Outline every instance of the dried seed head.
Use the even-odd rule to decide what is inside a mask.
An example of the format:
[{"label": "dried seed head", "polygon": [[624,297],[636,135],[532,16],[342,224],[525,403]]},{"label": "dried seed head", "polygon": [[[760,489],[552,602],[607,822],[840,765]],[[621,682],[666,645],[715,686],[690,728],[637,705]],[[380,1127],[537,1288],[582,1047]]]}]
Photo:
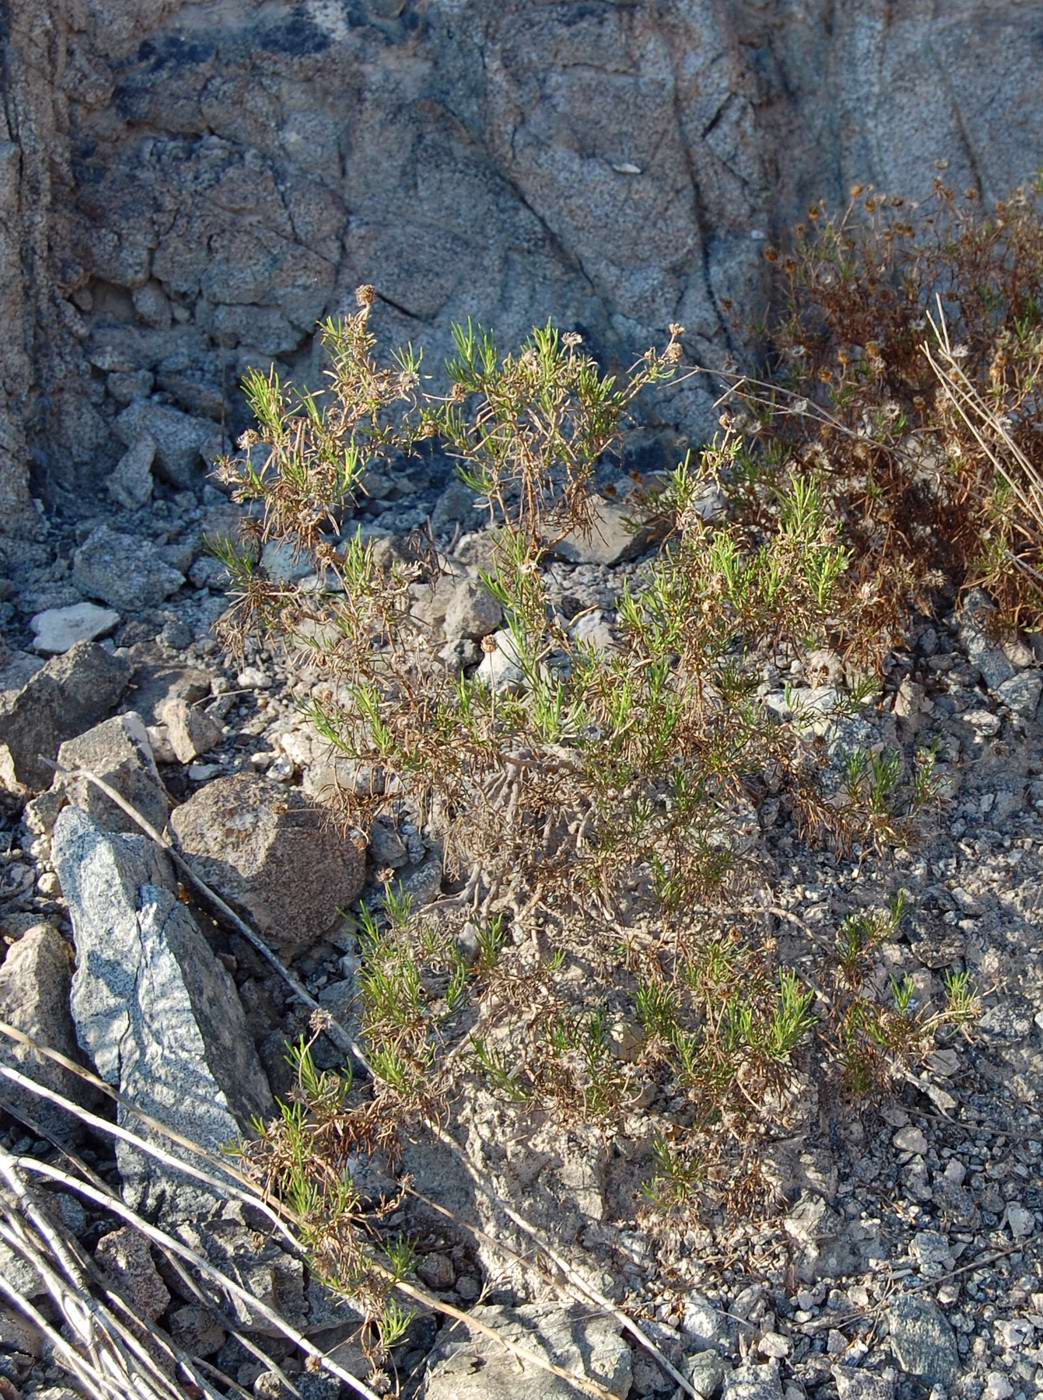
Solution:
[{"label": "dried seed head", "polygon": [[491,654],[498,650],[498,643],[493,635],[487,635],[481,639],[481,648],[484,653]]},{"label": "dried seed head", "polygon": [[309,1021],[309,1027],[313,1033],[318,1034],[328,1030],[333,1023],[333,1019],[331,1013],[325,1010],[316,1008],[311,1014]]},{"label": "dried seed head", "polygon": [[371,307],[375,303],[376,297],[376,290],[371,284],[361,284],[356,291],[356,301],[360,308],[367,309]]}]

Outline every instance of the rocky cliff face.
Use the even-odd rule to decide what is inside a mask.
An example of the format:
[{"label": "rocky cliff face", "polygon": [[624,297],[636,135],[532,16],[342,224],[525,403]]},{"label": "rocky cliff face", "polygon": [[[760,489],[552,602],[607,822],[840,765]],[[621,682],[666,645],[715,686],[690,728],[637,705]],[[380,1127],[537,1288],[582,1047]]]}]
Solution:
[{"label": "rocky cliff face", "polygon": [[[381,331],[426,345],[437,363],[450,320],[471,314],[495,326],[508,343],[548,316],[579,329],[606,360],[633,358],[680,320],[691,357],[710,364],[735,351],[721,299],[754,309],[763,298],[761,249],[819,195],[837,201],[854,179],[915,196],[929,189],[935,159],[949,159],[948,180],[993,197],[1036,172],[1043,146],[1037,72],[1043,52],[1043,4],[1014,0],[954,0],[934,10],[916,0],[618,0],[256,0],[9,0],[3,13],[6,97],[0,115],[0,387],[0,510],[8,529],[26,516],[30,463],[36,493],[56,499],[89,486],[140,432],[144,401],[163,404],[160,454],[201,470],[219,432],[240,427],[236,385],[245,367],[276,358],[296,374],[313,374],[314,322],[346,305],[362,280],[379,288]],[[707,423],[708,395],[687,386],[656,406],[662,419],[692,431]]]}]

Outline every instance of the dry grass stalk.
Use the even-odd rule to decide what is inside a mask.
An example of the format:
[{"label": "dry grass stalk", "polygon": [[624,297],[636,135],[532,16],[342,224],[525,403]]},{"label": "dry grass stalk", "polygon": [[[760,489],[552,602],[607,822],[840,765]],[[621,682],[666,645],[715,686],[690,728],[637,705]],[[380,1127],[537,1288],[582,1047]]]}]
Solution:
[{"label": "dry grass stalk", "polygon": [[[170,854],[195,887],[263,955],[305,1003],[322,1014],[325,1031],[341,1049],[348,1049],[369,1072],[373,1072],[359,1046],[325,1009],[318,1004],[250,926],[197,875],[169,841],[150,824],[122,794],[87,769],[75,769],[70,774],[93,783],[122,809],[149,837]],[[631,1336],[655,1359],[687,1394],[697,1394],[637,1323],[596,1291],[562,1260],[535,1227],[502,1201],[475,1164],[452,1138],[433,1123],[429,1127],[497,1208],[501,1209],[557,1267],[573,1288],[572,1298],[585,1304],[592,1302],[616,1318]],[[152,1152],[158,1159],[211,1185],[230,1187],[195,1169],[190,1169],[178,1159],[145,1145],[144,1140],[79,1109],[79,1115],[97,1127]],[[56,1052],[37,1045],[18,1031],[0,1022],[0,1031],[34,1048],[118,1098],[110,1087]],[[151,1119],[148,1125],[165,1133],[173,1141],[205,1156],[202,1149]],[[249,1187],[254,1183],[222,1162],[222,1169]],[[0,1066],[1,1073],[24,1085],[33,1083]],[[58,1102],[60,1096],[35,1085],[46,1096]],[[142,1118],[147,1117],[124,1100],[122,1105]],[[444,1312],[440,1301],[432,1298],[428,1304]],[[266,1212],[275,1224],[275,1213],[266,1205]],[[243,1199],[258,1199],[235,1191]],[[279,1228],[286,1234],[285,1225],[279,1222]],[[464,1221],[458,1222],[466,1229],[471,1229]]]},{"label": "dry grass stalk", "polygon": [[[151,1225],[95,1180],[95,1185],[55,1165],[7,1155],[0,1157],[0,1173],[29,1172],[51,1179],[112,1212],[145,1235],[174,1263],[189,1263],[206,1274],[216,1286],[259,1312],[317,1365],[335,1375],[368,1400],[377,1400],[372,1390],[334,1364],[268,1306],[170,1234]],[[44,1250],[0,1219],[0,1236],[23,1254],[49,1282],[49,1290],[66,1317],[99,1316],[109,1325],[100,1342],[90,1335],[92,1349],[87,1360],[77,1351],[60,1350],[60,1359],[82,1380],[103,1378],[115,1363],[101,1360],[109,1331],[125,1332],[100,1306],[68,1259],[68,1247],[57,1241],[54,1229],[45,1222],[47,1242],[60,1261],[66,1264],[66,1285],[58,1286]],[[300,1247],[286,1222],[294,1214],[281,1206],[276,1209],[255,1191],[242,1191],[158,1147],[155,1143],[83,1109],[64,1096],[1,1064],[0,1074],[23,1089],[55,1103],[92,1128],[118,1138],[170,1168],[241,1199],[262,1211],[296,1251]],[[611,1393],[595,1381],[557,1366],[535,1351],[512,1342],[487,1325],[422,1288],[398,1279],[375,1263],[374,1268],[403,1295],[461,1323],[505,1349],[519,1360],[565,1380],[598,1400],[612,1400]],[[101,1081],[59,1053],[1,1022],[0,1033],[75,1071],[173,1141],[208,1162],[215,1160],[203,1148],[146,1116]],[[125,1390],[99,1390],[98,1395],[117,1400],[127,1395],[141,1395],[142,1400],[166,1400],[166,1393],[137,1389],[139,1379],[129,1359],[120,1374]],[[53,1331],[28,1300],[19,1299],[17,1306],[50,1336]],[[172,1344],[157,1329],[148,1328],[148,1337],[173,1357]],[[250,1345],[222,1313],[222,1326]],[[207,1396],[214,1394],[202,1377],[194,1378]],[[225,1170],[248,1186],[250,1180],[227,1166]],[[190,1360],[179,1353],[174,1358],[185,1365]],[[19,1183],[22,1200],[27,1198],[24,1186]],[[132,1354],[135,1338],[127,1340]]]},{"label": "dry grass stalk", "polygon": [[[943,393],[972,434],[974,439],[1022,510],[1024,518],[1018,530],[1029,546],[1038,552],[1043,544],[1043,474],[1011,434],[1008,417],[986,402],[980,391],[964,371],[959,347],[953,347],[942,301],[938,298],[936,315],[928,317],[935,341],[924,341],[922,349]],[[1024,570],[1043,583],[1043,575],[1011,550],[1006,554],[1012,566]],[[1042,356],[1039,369],[1043,370]]]}]

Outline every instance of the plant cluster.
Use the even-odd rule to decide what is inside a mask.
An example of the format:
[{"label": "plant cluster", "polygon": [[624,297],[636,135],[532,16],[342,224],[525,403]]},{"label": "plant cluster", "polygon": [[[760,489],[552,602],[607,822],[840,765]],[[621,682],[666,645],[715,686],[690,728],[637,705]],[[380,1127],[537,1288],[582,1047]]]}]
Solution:
[{"label": "plant cluster", "polygon": [[[644,1208],[661,1216],[744,1189],[755,1177],[759,1145],[794,1125],[803,1084],[834,1094],[873,1094],[974,1017],[977,993],[964,973],[950,976],[942,1003],[922,1004],[910,979],[880,980],[875,953],[896,936],[904,906],[851,918],[831,932],[800,924],[809,955],[789,967],[770,929],[757,837],[759,804],[774,796],[803,838],[872,854],[907,839],[934,795],[933,754],[842,747],[838,726],[876,696],[876,668],[912,610],[976,584],[990,588],[1008,622],[1039,622],[1043,501],[1040,476],[1041,230],[1034,193],[1024,191],[981,218],[940,184],[915,227],[903,202],[860,191],[839,219],[817,206],[780,264],[785,294],[772,384],[741,380],[721,436],[633,499],[634,520],[656,525],[661,545],[619,592],[611,644],[592,646],[558,609],[547,566],[563,538],[597,529],[599,471],[641,389],[679,376],[681,327],[622,376],[605,375],[574,336],[540,328],[518,353],[502,354],[486,330],[460,325],[439,395],[410,346],[381,362],[369,321],[372,289],[360,288],[357,314],[322,327],[331,370],[323,394],[299,394],[272,374],[245,383],[260,429],[223,469],[238,499],[259,506],[258,533],[313,551],[328,587],[305,592],[270,582],[245,553],[226,556],[238,594],[227,625],[233,641],[249,628],[280,638],[326,674],[325,699],[306,701],[308,719],[339,753],[381,778],[366,798],[344,795],[342,820],[409,816],[443,849],[449,893],[418,910],[392,882],[358,913],[365,1084],[311,1083],[302,1059],[300,1097],[250,1150],[257,1170],[316,1225],[316,1255],[356,1225],[350,1155],[436,1124],[460,1095],[483,1090],[522,1115],[536,1109],[611,1135],[638,1123],[655,1134]],[[442,567],[434,548],[379,552],[342,525],[370,470],[434,437],[487,508],[494,545],[482,582],[504,615],[477,668],[460,666],[418,604]],[[764,677],[813,647],[829,647],[860,663],[829,697],[829,723],[794,696],[787,712],[766,705]],[[331,1275],[358,1283],[366,1254],[346,1245]],[[728,511],[706,519],[706,484],[727,489]]]}]

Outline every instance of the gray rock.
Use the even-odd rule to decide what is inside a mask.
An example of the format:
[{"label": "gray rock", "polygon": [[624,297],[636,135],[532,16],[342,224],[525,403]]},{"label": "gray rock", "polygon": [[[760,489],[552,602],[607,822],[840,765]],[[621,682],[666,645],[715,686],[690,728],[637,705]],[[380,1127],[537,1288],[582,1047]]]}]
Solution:
[{"label": "gray rock", "polygon": [[928,1145],[926,1137],[922,1130],[914,1125],[906,1125],[895,1132],[892,1139],[894,1145],[899,1151],[923,1155],[928,1151]]},{"label": "gray rock", "polygon": [[937,1304],[928,1297],[906,1294],[895,1301],[888,1310],[887,1315],[892,1351],[903,1372],[933,1384],[950,1385],[959,1372],[960,1361],[953,1329]]},{"label": "gray rock", "polygon": [[636,508],[602,498],[597,498],[589,528],[572,532],[554,546],[554,553],[569,562],[614,565],[634,557],[650,544],[653,534],[636,519]]},{"label": "gray rock", "polygon": [[919,1267],[921,1274],[926,1278],[937,1278],[949,1272],[953,1267],[954,1261],[952,1251],[948,1241],[940,1232],[932,1230],[925,1230],[916,1232],[911,1242],[911,1252]]},{"label": "gray rock", "polygon": [[[185,906],[178,901],[168,858],[143,837],[105,834],[83,813],[71,806],[62,813],[55,827],[52,854],[73,924],[77,955],[71,1002],[78,1040],[103,1080],[117,1088],[123,1099],[213,1153],[239,1138],[253,1115],[271,1111],[271,1099],[231,977],[211,951]],[[215,1208],[214,1192],[122,1143],[115,1148],[125,1196],[141,1208],[158,1210],[167,1221],[208,1214]],[[117,1120],[147,1138],[151,1131],[122,1106]],[[161,1138],[163,1147],[177,1155],[190,1156]]]},{"label": "gray rock", "polygon": [[165,726],[169,743],[178,761],[182,763],[191,763],[194,759],[212,749],[222,739],[222,727],[213,717],[197,705],[190,704],[184,698],[174,698],[161,703],[158,712],[158,718],[161,725]]},{"label": "gray rock", "polygon": [[289,584],[297,582],[315,573],[316,565],[314,557],[309,553],[295,549],[291,544],[270,540],[265,544],[261,553],[260,564],[269,578],[276,582]]},{"label": "gray rock", "polygon": [[170,1294],[154,1262],[148,1240],[136,1229],[130,1226],[123,1226],[103,1236],[99,1241],[95,1253],[95,1260],[115,1282],[123,1296],[133,1306],[136,1315],[153,1322],[164,1312],[170,1301]]},{"label": "gray rock", "polygon": [[121,619],[119,613],[84,601],[67,607],[48,609],[31,618],[30,626],[34,636],[33,649],[47,655],[62,655],[78,642],[95,640],[112,632]]},{"label": "gray rock", "polygon": [[1016,669],[1007,657],[992,627],[997,611],[986,594],[981,589],[974,589],[965,597],[959,616],[959,635],[969,658],[979,671],[987,687],[992,691],[1015,676]]},{"label": "gray rock", "polygon": [[[34,1266],[4,1242],[0,1241],[0,1276],[18,1293],[30,1300],[47,1292],[47,1286]],[[82,1396],[75,1396],[73,1400],[82,1400]]]},{"label": "gray rock", "polygon": [[227,1335],[210,1309],[197,1305],[187,1304],[172,1311],[168,1321],[169,1330],[174,1343],[191,1357],[206,1357],[217,1351],[225,1342]]},{"label": "gray rock", "polygon": [[[0,971],[0,1018],[48,1048],[54,1049],[76,1062],[80,1057],[69,1009],[72,968],[71,950],[65,939],[51,926],[43,922],[27,929],[9,949]],[[90,1106],[94,1095],[83,1080],[25,1046],[13,1042],[0,1036],[0,1062],[80,1105]],[[81,1134],[80,1124],[70,1113],[6,1079],[0,1079],[0,1103],[25,1111],[67,1146],[76,1142]]]},{"label": "gray rock", "polygon": [[83,592],[123,611],[137,611],[157,606],[184,584],[184,575],[167,563],[153,544],[144,538],[121,533],[103,525],[98,527],[73,554],[72,579]]},{"label": "gray rock", "polygon": [[129,510],[136,510],[148,504],[152,497],[153,484],[152,469],[156,454],[156,444],[154,439],[146,433],[141,433],[132,443],[106,482],[106,488],[111,498],[118,504]]},{"label": "gray rock", "polygon": [[[625,1398],[632,1383],[632,1360],[630,1348],[620,1337],[617,1323],[577,1307],[567,1309],[550,1305],[531,1305],[514,1308],[483,1306],[472,1309],[473,1316],[519,1346],[529,1348],[549,1361],[598,1382],[614,1395]],[[429,1357],[421,1393],[422,1400],[571,1400],[584,1394],[577,1387],[536,1367],[523,1364],[486,1337],[468,1335],[455,1325],[446,1330]]]},{"label": "gray rock", "polygon": [[681,1330],[688,1344],[702,1348],[731,1349],[735,1336],[735,1325],[722,1308],[714,1305],[701,1293],[690,1291],[685,1299]]},{"label": "gray rock", "polygon": [[777,1360],[763,1365],[756,1365],[748,1362],[736,1368],[725,1380],[722,1392],[722,1400],[783,1400],[783,1392]]},{"label": "gray rock", "polygon": [[1015,1239],[1025,1239],[1033,1236],[1036,1230],[1036,1217],[1034,1212],[1017,1202],[1012,1202],[1008,1205],[1006,1215],[1007,1223]]},{"label": "gray rock", "polygon": [[228,586],[230,575],[227,567],[221,560],[208,555],[204,555],[194,561],[188,572],[189,582],[197,589],[211,589],[216,592],[223,592]]},{"label": "gray rock", "polygon": [[878,1374],[852,1367],[836,1365],[832,1369],[832,1374],[837,1387],[838,1400],[894,1400],[895,1387],[892,1374]]},{"label": "gray rock", "polygon": [[[29,1370],[33,1362],[40,1360],[43,1350],[43,1336],[28,1318],[8,1307],[0,1307],[0,1352],[3,1356],[3,1374],[8,1378],[12,1373],[12,1366],[20,1370]],[[34,1397],[40,1395],[40,1391],[34,1391]],[[71,1400],[79,1400],[78,1396]]]},{"label": "gray rock", "polygon": [[228,447],[219,428],[212,420],[196,418],[171,407],[150,401],[140,401],[132,404],[115,418],[114,427],[121,439],[131,446],[143,436],[149,436],[155,442],[155,465],[157,473],[172,486],[181,489],[193,489],[200,484],[203,468],[212,464]]},{"label": "gray rock", "polygon": [[1036,669],[1029,669],[1017,673],[995,687],[995,697],[1014,712],[1025,719],[1033,719],[1039,707],[1040,698],[1043,693],[1043,673]]},{"label": "gray rock", "polygon": [[618,650],[618,642],[603,612],[599,609],[595,609],[580,616],[570,628],[574,641],[603,654]]},{"label": "gray rock", "polygon": [[717,1350],[709,1349],[697,1352],[686,1358],[679,1369],[687,1378],[698,1395],[704,1400],[710,1400],[717,1395],[732,1369]]},{"label": "gray rock", "polygon": [[190,704],[206,699],[211,694],[211,678],[206,672],[197,668],[165,663],[138,666],[131,679],[130,696],[133,706],[148,726],[159,722],[159,712],[165,703],[174,699],[181,699]]},{"label": "gray rock", "polygon": [[80,733],[108,714],[122,696],[132,672],[129,664],[93,642],[82,642],[37,669],[19,689],[0,691],[0,785],[16,791],[24,787],[37,792],[50,785],[55,772],[45,760],[54,760],[62,743]]},{"label": "gray rock", "polygon": [[171,825],[182,851],[198,874],[228,901],[239,906],[255,924],[261,936],[286,952],[299,951],[318,940],[336,921],[339,909],[350,905],[361,891],[365,875],[364,846],[339,835],[319,810],[300,795],[259,776],[242,774],[208,783],[171,814]]},{"label": "gray rock", "polygon": [[436,532],[447,532],[458,524],[470,529],[478,528],[483,522],[483,515],[475,508],[478,498],[473,490],[458,479],[454,478],[438,498],[431,515],[432,528]]},{"label": "gray rock", "polygon": [[23,651],[14,650],[10,651],[3,648],[0,663],[0,695],[6,692],[15,692],[21,689],[29,679],[44,667],[45,663],[42,658]]},{"label": "gray rock", "polygon": [[[86,770],[105,781],[118,792],[158,830],[162,831],[166,824],[170,801],[160,778],[145,727],[139,715],[131,711],[105,721],[62,745],[57,756],[62,768]],[[52,788],[84,811],[105,830],[138,833],[139,827],[118,805],[85,778],[58,773]]]},{"label": "gray rock", "polygon": [[[233,1202],[220,1217],[201,1224],[189,1220],[179,1228],[179,1238],[237,1281],[255,1297],[295,1326],[309,1328],[323,1322],[313,1322],[314,1309],[310,1305],[302,1261],[283,1252],[276,1240],[259,1233],[243,1220],[241,1208]],[[266,1335],[278,1335],[277,1330],[260,1311],[234,1297],[228,1301],[239,1326]],[[337,1311],[337,1321],[358,1323],[361,1315],[344,1299],[331,1306]],[[318,1287],[313,1278],[310,1287]]]},{"label": "gray rock", "polygon": [[447,608],[443,625],[446,637],[450,639],[465,638],[480,639],[494,632],[500,626],[503,615],[500,605],[479,580],[465,579],[457,584]]}]

